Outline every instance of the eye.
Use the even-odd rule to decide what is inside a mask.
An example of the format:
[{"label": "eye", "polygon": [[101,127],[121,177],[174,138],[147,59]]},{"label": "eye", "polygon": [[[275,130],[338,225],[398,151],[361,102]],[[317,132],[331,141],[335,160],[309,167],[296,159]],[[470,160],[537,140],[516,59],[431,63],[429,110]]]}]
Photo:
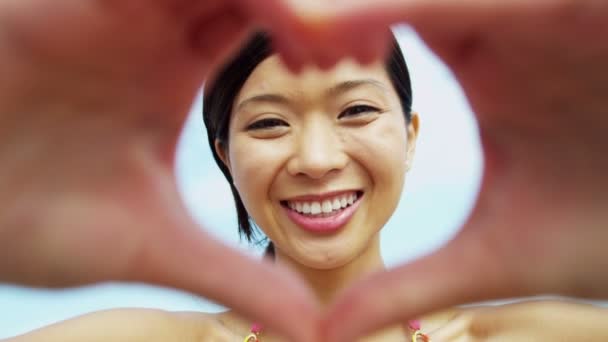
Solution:
[{"label": "eye", "polygon": [[266,118],[254,122],[248,126],[247,126],[246,130],[258,130],[271,129],[277,127],[284,126],[288,126],[288,124],[284,121],[280,119],[276,118]]},{"label": "eye", "polygon": [[339,118],[360,116],[362,114],[375,112],[376,113],[380,111],[379,109],[368,105],[356,105],[349,107],[342,111],[338,117]]}]

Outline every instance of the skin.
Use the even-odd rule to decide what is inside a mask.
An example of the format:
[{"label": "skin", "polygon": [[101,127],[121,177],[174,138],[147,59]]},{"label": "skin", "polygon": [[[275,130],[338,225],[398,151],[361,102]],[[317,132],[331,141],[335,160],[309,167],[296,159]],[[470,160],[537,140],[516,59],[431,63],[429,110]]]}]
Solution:
[{"label": "skin", "polygon": [[[129,1],[128,5],[107,1],[109,11],[100,11],[102,1],[78,2],[70,1],[14,0],[0,2],[1,75],[8,75],[0,86],[2,214],[0,223],[3,245],[2,280],[32,285],[65,286],[104,280],[137,280],[173,286],[221,299],[271,322],[288,316],[273,316],[270,309],[283,303],[308,302],[290,281],[275,293],[291,293],[275,303],[271,298],[241,295],[252,289],[233,288],[225,279],[254,270],[281,283],[279,274],[259,269],[199,233],[179,203],[170,165],[176,137],[193,94],[214,63],[229,50],[193,49],[187,42],[195,22],[206,23],[209,8],[192,9],[187,1],[174,1],[175,8],[160,0],[152,5]],[[325,331],[337,341],[447,305],[496,297],[551,292],[594,297],[608,297],[605,257],[606,190],[605,128],[605,73],[608,48],[596,40],[607,32],[608,14],[604,0],[491,1],[423,0],[397,1],[385,0],[373,3],[353,1],[327,4],[320,21],[304,9],[299,19],[260,5],[251,10],[259,17],[272,12],[274,21],[305,22],[302,30],[283,23],[277,44],[291,68],[316,59],[328,64],[349,53],[364,61],[382,53],[387,24],[403,20],[411,23],[457,75],[478,117],[486,159],[484,182],[475,211],[459,237],[437,254],[357,287],[336,306]],[[212,260],[221,254],[224,259],[216,278],[193,279],[184,260]],[[221,26],[226,32],[200,37],[201,47],[222,46],[213,38],[239,36],[239,25],[211,25],[204,33]],[[297,327],[290,327],[288,318],[277,325],[301,337],[317,329],[300,311]],[[86,143],[83,137],[113,137],[102,144]],[[148,19],[132,26],[132,12]],[[96,37],[103,49],[90,49],[91,37]],[[234,22],[231,15],[213,15],[222,22]],[[492,274],[485,282],[470,282],[482,274]],[[97,224],[100,215],[119,224]],[[175,235],[167,227],[190,227]],[[176,113],[148,118],[151,112]],[[167,213],[161,221],[149,213]],[[260,286],[255,293],[264,293],[272,287]],[[150,56],[163,56],[142,64]],[[554,146],[565,146],[558,154]],[[299,51],[316,51],[312,56]]]},{"label": "skin", "polygon": [[31,332],[27,334],[3,341],[10,342],[51,342],[55,341],[74,342],[86,340],[91,342],[114,341],[144,342],[149,341],[163,341],[172,340],[186,342],[215,342],[240,341],[239,336],[229,329],[220,321],[207,314],[190,312],[186,313],[168,312],[160,310],[140,309],[115,309],[88,314],[65,321]]},{"label": "skin", "polygon": [[492,306],[469,309],[454,313],[443,325],[429,334],[430,340],[449,342],[468,342],[487,341],[496,342],[519,341],[544,341],[577,340],[593,342],[598,341],[604,341],[608,336],[608,330],[605,326],[606,309],[595,306],[565,301],[529,301],[496,307]]},{"label": "skin", "polygon": [[[418,129],[418,117],[414,114],[412,121],[407,124],[398,98],[383,64],[379,63],[364,67],[347,60],[328,72],[310,69],[299,75],[290,74],[276,54],[262,62],[253,72],[236,98],[229,133],[228,149],[218,148],[228,166],[245,205],[256,222],[275,244],[276,252],[275,266],[288,268],[297,273],[312,290],[316,300],[326,307],[339,292],[366,274],[385,270],[380,253],[378,232],[395,210],[407,172],[412,163]],[[191,314],[201,325],[191,327],[181,314],[143,310],[135,315],[129,311],[114,310],[84,316],[22,336],[13,341],[57,341],[85,339],[90,335],[100,339],[141,340],[160,340],[175,332],[175,337],[184,336],[185,341],[198,341],[191,336],[198,336],[203,340],[217,336],[220,341],[236,340],[247,335],[253,321],[234,311],[216,315]],[[285,216],[279,201],[297,196],[345,189],[360,189],[365,193],[353,218],[335,235],[319,235],[303,231]],[[367,335],[365,342],[404,340],[406,332],[401,324]],[[287,98],[287,103],[248,100],[262,94],[281,94]],[[265,326],[263,341],[284,341],[278,330]],[[268,128],[250,129],[251,124],[270,119],[281,119],[280,124]],[[336,85],[360,80],[368,82],[336,92]],[[152,330],[146,332],[148,323]]]},{"label": "skin", "polygon": [[[288,75],[276,56],[261,64],[254,72],[235,101],[236,105],[260,93],[279,93],[291,88],[289,106],[266,102],[250,104],[233,114],[228,149],[217,147],[231,171],[248,210],[277,245],[277,265],[284,265],[301,274],[311,287],[320,303],[329,304],[347,286],[368,273],[385,271],[379,253],[377,232],[392,213],[399,196],[394,184],[404,185],[405,173],[411,166],[418,126],[417,116],[406,126],[398,100],[390,88],[390,84],[382,65],[376,64],[366,67],[358,67],[349,62],[342,63],[335,70],[325,73],[312,69],[298,76]],[[456,341],[474,341],[489,338],[497,341],[536,337],[549,339],[574,330],[600,340],[607,334],[601,329],[580,330],[600,326],[606,315],[605,310],[574,304],[554,304],[541,302],[461,311],[451,310],[425,317],[421,327],[435,340]],[[14,341],[68,341],[66,333],[75,341],[85,339],[146,341],[163,340],[167,337],[179,337],[186,341],[214,340],[223,341],[239,340],[248,333],[251,321],[234,312],[212,315],[141,310],[114,310],[85,316],[16,338]],[[278,201],[296,195],[301,190],[340,183],[360,183],[365,192],[364,202],[353,219],[342,232],[334,236],[321,238],[304,234],[283,216]],[[330,85],[352,79],[378,79],[385,89],[367,85],[332,98],[323,97],[324,89],[317,85]],[[338,118],[342,102],[352,104],[360,101],[386,109],[381,113],[366,113],[352,119]],[[405,338],[403,329],[399,324],[366,336],[365,341],[393,341]],[[248,130],[247,126],[260,119],[279,118],[289,125],[260,130]],[[270,328],[264,333],[264,341],[282,340]],[[385,210],[370,209],[369,202],[380,203]],[[376,151],[388,151],[402,156],[389,159],[389,154]],[[522,326],[520,318],[525,314],[527,323]],[[546,324],[553,324],[553,329],[546,329]],[[267,166],[260,171],[260,162]]]}]

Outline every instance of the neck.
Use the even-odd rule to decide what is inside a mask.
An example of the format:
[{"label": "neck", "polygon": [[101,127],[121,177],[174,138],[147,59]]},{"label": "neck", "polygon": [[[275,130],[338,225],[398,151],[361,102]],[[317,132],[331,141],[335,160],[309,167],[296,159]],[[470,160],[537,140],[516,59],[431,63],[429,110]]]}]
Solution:
[{"label": "neck", "polygon": [[[298,273],[309,286],[317,296],[320,303],[324,306],[329,306],[339,293],[368,274],[385,270],[385,266],[381,257],[380,248],[379,234],[376,234],[367,248],[354,258],[348,262],[341,266],[328,269],[320,269],[308,267],[297,262],[281,252],[279,249],[275,249],[275,262],[285,265]],[[383,329],[365,337],[359,341],[371,342],[388,341],[402,341],[410,336],[403,324],[398,324]],[[268,342],[280,341],[280,338],[269,331],[264,331],[261,340]],[[242,332],[248,330],[251,325],[251,321],[242,325],[238,330]]]},{"label": "neck", "polygon": [[[380,253],[380,243],[379,234],[376,234],[368,247],[357,256],[345,264],[338,267],[327,269],[318,269],[308,267],[297,262],[285,255],[279,250],[275,250],[275,259],[277,263],[281,263],[289,267],[299,274],[314,292],[322,306],[328,307],[331,303],[341,291],[347,288],[365,276],[372,273],[382,271],[386,269]],[[371,342],[380,341],[402,341],[406,337],[403,325],[395,325],[376,332],[373,335],[367,336],[361,341]],[[271,337],[263,340],[274,341]]]},{"label": "neck", "polygon": [[329,305],[332,301],[340,292],[365,276],[371,273],[384,270],[385,266],[381,257],[379,235],[378,233],[368,247],[352,260],[336,268],[326,269],[321,269],[311,268],[296,262],[278,250],[275,251],[276,262],[286,265],[299,274],[317,296],[320,303],[324,306]]}]

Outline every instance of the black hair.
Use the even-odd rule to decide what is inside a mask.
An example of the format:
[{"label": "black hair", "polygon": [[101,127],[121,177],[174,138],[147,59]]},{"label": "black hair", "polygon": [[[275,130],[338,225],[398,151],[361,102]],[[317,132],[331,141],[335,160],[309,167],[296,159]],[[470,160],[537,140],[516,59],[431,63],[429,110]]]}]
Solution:
[{"label": "black hair", "polygon": [[[248,242],[252,242],[258,230],[254,230],[255,223],[249,215],[234,184],[229,170],[215,150],[215,142],[218,141],[221,148],[228,149],[228,133],[233,104],[243,85],[257,66],[268,57],[274,53],[269,36],[265,33],[259,32],[253,35],[229,63],[224,66],[215,78],[212,84],[204,89],[203,108],[203,117],[207,132],[208,140],[214,159],[229,183],[234,198],[237,214],[239,233],[246,238]],[[411,119],[412,93],[410,76],[404,56],[396,40],[393,38],[391,50],[386,62],[386,69],[395,90],[399,98],[407,124]],[[269,243],[265,254],[270,257],[274,256],[274,244]]]}]

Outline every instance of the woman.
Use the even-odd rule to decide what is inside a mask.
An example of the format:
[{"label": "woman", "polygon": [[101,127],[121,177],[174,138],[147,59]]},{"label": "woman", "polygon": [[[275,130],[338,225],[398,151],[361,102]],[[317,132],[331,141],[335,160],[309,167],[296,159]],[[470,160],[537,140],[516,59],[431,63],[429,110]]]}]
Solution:
[{"label": "woman", "polygon": [[[379,232],[397,207],[407,173],[412,164],[419,124],[418,115],[411,110],[412,98],[409,74],[402,54],[396,42],[387,62],[362,66],[346,60],[330,70],[307,69],[297,76],[289,73],[277,56],[273,54],[266,36],[258,33],[206,88],[203,115],[214,157],[229,182],[235,199],[240,232],[251,241],[255,238],[254,226],[259,227],[270,241],[265,254],[298,273],[314,291],[322,305],[328,305],[340,291],[367,274],[385,269],[380,252]],[[364,341],[405,341],[431,339],[454,341],[499,340],[553,340],[570,336],[587,340],[605,340],[608,336],[608,330],[597,323],[608,318],[605,311],[590,306],[560,302],[534,302],[485,309],[453,310],[422,318],[421,322],[392,326],[366,337]],[[18,337],[14,341],[158,341],[170,339],[184,341],[275,341],[281,338],[231,312],[214,315],[195,313],[170,313],[153,310],[112,310],[88,315]],[[234,279],[245,283],[256,279]],[[524,323],[514,317],[525,317]]]},{"label": "woman", "polygon": [[[418,116],[411,112],[411,91],[409,75],[401,52],[396,44],[386,66],[381,63],[363,67],[346,60],[330,71],[308,70],[300,75],[290,74],[272,52],[265,36],[257,35],[216,79],[204,98],[204,118],[215,159],[231,185],[237,210],[240,230],[250,240],[253,235],[253,222],[262,229],[271,242],[267,250],[276,260],[299,273],[314,290],[322,304],[328,304],[337,292],[366,274],[384,269],[380,251],[379,231],[396,209],[406,175],[413,158],[418,127]],[[381,333],[383,339],[395,340],[403,337],[403,327],[394,327]]]}]

